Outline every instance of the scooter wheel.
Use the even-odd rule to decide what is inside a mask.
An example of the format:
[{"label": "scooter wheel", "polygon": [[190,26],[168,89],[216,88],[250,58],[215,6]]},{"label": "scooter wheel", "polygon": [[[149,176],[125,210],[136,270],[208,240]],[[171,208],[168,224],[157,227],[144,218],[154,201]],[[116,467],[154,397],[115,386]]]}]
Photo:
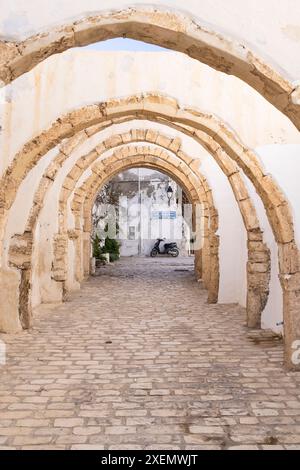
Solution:
[{"label": "scooter wheel", "polygon": [[151,252],[151,254],[150,254],[152,258],[156,257],[158,255],[158,251],[155,249],[154,248]]},{"label": "scooter wheel", "polygon": [[169,254],[171,254],[171,256],[176,258],[177,257],[179,256],[179,251],[178,249],[174,249],[170,251],[169,250]]}]

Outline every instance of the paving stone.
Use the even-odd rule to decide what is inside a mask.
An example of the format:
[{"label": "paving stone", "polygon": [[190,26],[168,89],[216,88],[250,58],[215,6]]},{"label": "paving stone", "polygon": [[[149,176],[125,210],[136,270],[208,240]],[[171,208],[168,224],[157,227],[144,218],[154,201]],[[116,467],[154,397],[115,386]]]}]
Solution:
[{"label": "paving stone", "polygon": [[99,434],[101,433],[101,427],[91,426],[87,426],[89,427],[77,427],[73,428],[73,433],[76,435],[80,435],[85,436]]},{"label": "paving stone", "polygon": [[[245,310],[235,305],[207,305],[207,294],[201,283],[196,282],[191,271],[192,258],[131,259],[101,268],[97,275],[84,283],[81,291],[71,294],[68,302],[55,307],[44,305],[35,310],[35,329],[15,335],[0,335],[7,345],[8,361],[1,369],[0,398],[0,449],[59,449],[88,450],[117,449],[216,450],[221,449],[300,450],[300,373],[286,373],[282,363],[282,343],[269,341],[263,344],[251,340],[245,324]],[[181,268],[189,269],[184,272],[177,272]]]},{"label": "paving stone", "polygon": [[259,447],[254,445],[243,445],[239,446],[233,446],[228,448],[228,450],[235,450],[233,451],[237,450],[239,451],[242,450],[259,450]]},{"label": "paving stone", "polygon": [[61,419],[56,419],[54,422],[54,426],[57,427],[63,427],[61,428],[68,427],[75,427],[80,426],[84,423],[83,419],[79,418],[63,418]]},{"label": "paving stone", "polygon": [[216,426],[210,426],[206,425],[208,426],[190,426],[190,428],[189,429],[192,434],[210,434],[223,435],[224,433],[224,431],[222,427]]},{"label": "paving stone", "polygon": [[105,433],[108,434],[118,434],[116,435],[122,434],[120,435],[127,434],[135,434],[136,432],[136,427],[132,426],[108,426],[107,428],[106,426]]},{"label": "paving stone", "polygon": [[101,445],[81,444],[71,445],[71,450],[90,450],[95,451],[104,450],[104,446],[102,445]]}]

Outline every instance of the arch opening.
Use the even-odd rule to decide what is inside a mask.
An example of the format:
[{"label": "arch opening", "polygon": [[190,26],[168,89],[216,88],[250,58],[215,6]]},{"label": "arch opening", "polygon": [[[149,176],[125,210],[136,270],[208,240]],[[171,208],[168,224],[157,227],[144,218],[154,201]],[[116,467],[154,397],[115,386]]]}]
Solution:
[{"label": "arch opening", "polygon": [[[289,213],[287,211],[288,206],[283,197],[273,183],[269,175],[265,175],[258,165],[254,154],[240,144],[232,133],[225,128],[223,122],[220,126],[213,116],[201,115],[198,111],[191,114],[191,110],[183,110],[178,107],[173,100],[153,95],[147,95],[140,98],[134,97],[134,99],[114,101],[104,106],[87,106],[87,114],[81,116],[74,112],[71,128],[67,123],[59,139],[55,136],[63,123],[61,119],[51,130],[50,134],[51,138],[47,145],[43,145],[44,151],[52,147],[65,137],[70,136],[84,128],[90,127],[108,118],[113,119],[118,119],[134,111],[135,118],[145,118],[154,119],[158,116],[161,121],[168,120],[174,125],[180,125],[184,128],[197,128],[191,132],[196,135],[204,131],[216,140],[217,144],[222,146],[234,161],[238,163],[250,178],[263,199],[275,236],[279,245],[280,265],[281,273],[286,269],[296,280],[297,276],[297,261],[298,257],[293,237],[292,225]],[[28,164],[32,158],[30,165],[44,153],[40,146],[40,139],[36,139],[32,146],[26,147],[25,154],[30,150],[30,157]],[[295,297],[287,288],[286,279],[281,277],[288,304],[290,300],[295,301]],[[25,163],[23,174],[28,172],[29,166]],[[80,120],[85,117],[85,124],[80,124]],[[9,177],[18,168],[9,171]],[[14,163],[19,165],[20,161],[16,158]],[[291,260],[285,257],[287,253]],[[10,184],[8,177],[6,184]],[[211,120],[212,127],[208,126]],[[20,175],[20,166],[17,171]],[[288,220],[283,222],[282,217]],[[117,109],[113,109],[116,105]]]},{"label": "arch opening", "polygon": [[[269,270],[269,251],[262,241],[262,233],[257,224],[255,216],[255,210],[252,209],[254,217],[245,210],[245,200],[247,200],[251,208],[251,203],[245,187],[243,191],[244,196],[239,200],[237,183],[234,178],[233,181],[229,180],[233,190],[243,218],[248,235],[249,246],[247,276],[248,277],[247,302],[248,326],[255,327],[260,327],[261,318],[261,314],[268,298]],[[197,166],[197,160],[193,160],[182,152],[181,147],[181,143],[179,139],[173,139],[149,129],[135,129],[125,134],[119,134],[113,135],[96,147],[97,151],[93,150],[88,155],[84,155],[76,164],[67,176],[63,184],[60,199],[60,206],[59,221],[61,229],[56,242],[57,246],[61,247],[62,242],[67,235],[66,222],[66,202],[67,198],[75,187],[76,181],[88,166],[92,164],[94,161],[111,148],[116,148],[130,142],[142,142],[147,141],[151,143],[170,150],[174,153],[194,171]],[[61,248],[60,248],[57,255],[58,259],[54,264],[54,278],[59,281],[66,276],[66,268],[62,269],[61,264]],[[211,225],[217,229],[217,215],[213,210]],[[120,150],[118,154],[118,158],[122,158],[127,155],[126,148]],[[209,301],[217,301],[217,294],[215,293],[209,297]],[[96,126],[92,131],[89,131],[89,136],[99,130]],[[255,239],[255,248],[250,248],[250,244]],[[267,265],[263,268],[262,264],[256,262],[259,260]],[[239,184],[243,186],[242,179],[238,180]],[[165,161],[170,158],[166,154]],[[36,209],[33,214],[37,215]],[[238,173],[234,175],[238,178]]]}]

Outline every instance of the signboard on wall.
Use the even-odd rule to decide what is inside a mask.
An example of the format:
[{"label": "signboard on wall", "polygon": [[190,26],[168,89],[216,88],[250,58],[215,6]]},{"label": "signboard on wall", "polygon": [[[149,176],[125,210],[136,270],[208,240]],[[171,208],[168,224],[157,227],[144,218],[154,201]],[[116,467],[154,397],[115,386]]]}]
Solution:
[{"label": "signboard on wall", "polygon": [[174,220],[177,218],[177,214],[176,211],[152,211],[151,218],[153,220]]}]

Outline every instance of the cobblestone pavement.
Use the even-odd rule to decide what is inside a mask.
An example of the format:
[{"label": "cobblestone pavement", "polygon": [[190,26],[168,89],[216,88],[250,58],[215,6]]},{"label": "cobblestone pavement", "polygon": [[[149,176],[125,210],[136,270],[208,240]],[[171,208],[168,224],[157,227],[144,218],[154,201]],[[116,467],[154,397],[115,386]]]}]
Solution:
[{"label": "cobblestone pavement", "polygon": [[300,374],[286,373],[282,366],[282,346],[279,340],[267,334],[246,330],[244,310],[234,305],[206,305],[206,292],[193,276],[191,259],[162,259],[128,259],[100,269],[102,275],[91,279],[63,305],[38,307],[35,329],[15,335],[1,335],[7,344],[7,365],[0,367],[0,448],[37,449],[233,449],[239,448],[260,449],[300,449]]}]

